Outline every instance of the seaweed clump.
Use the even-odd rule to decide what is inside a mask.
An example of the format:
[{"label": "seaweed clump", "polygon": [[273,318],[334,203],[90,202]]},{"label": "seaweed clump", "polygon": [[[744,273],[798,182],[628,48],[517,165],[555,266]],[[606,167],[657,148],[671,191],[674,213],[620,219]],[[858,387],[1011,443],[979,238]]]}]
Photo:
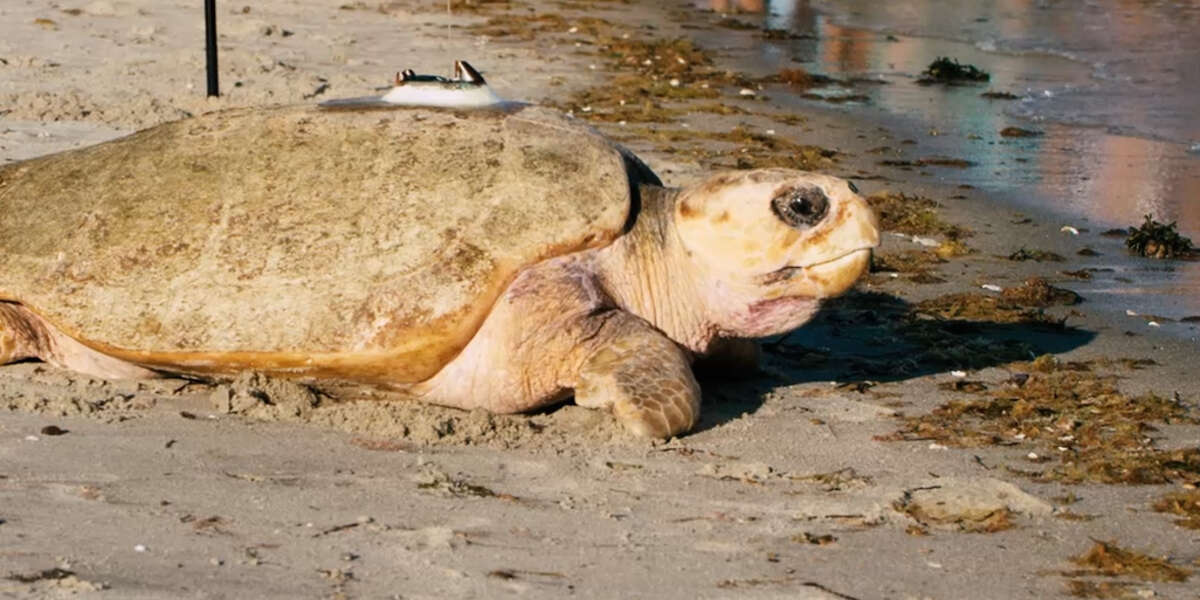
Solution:
[{"label": "seaweed clump", "polygon": [[1004,290],[1000,296],[1005,299],[1025,307],[1031,307],[1042,308],[1052,306],[1061,306],[1079,304],[1082,300],[1080,295],[1070,290],[1050,285],[1043,277],[1033,277],[1028,279],[1020,286],[1011,287]]},{"label": "seaweed clump", "polygon": [[996,323],[1025,323],[1060,326],[1063,322],[1039,310],[1050,306],[1075,304],[1081,301],[1081,297],[1071,291],[1049,285],[1044,279],[1035,277],[1028,280],[1022,285],[1006,289],[999,296],[976,293],[955,293],[928,299],[915,305],[917,312],[942,319],[963,319]]},{"label": "seaweed clump", "polygon": [[1133,591],[1133,584],[1129,582],[1115,581],[1091,581],[1074,579],[1068,581],[1067,591],[1073,597],[1121,600],[1132,600],[1138,598]]},{"label": "seaweed clump", "polygon": [[1174,481],[1200,482],[1200,448],[1165,450],[1156,448],[1150,435],[1156,430],[1151,423],[1200,423],[1183,404],[1151,393],[1133,397],[1122,394],[1116,385],[1116,376],[1092,373],[1092,363],[1060,363],[1052,357],[1045,356],[1015,368],[1025,371],[1004,386],[986,390],[975,398],[952,400],[926,415],[905,417],[903,427],[883,440],[932,440],[951,447],[977,447],[999,445],[1024,446],[1032,450],[1026,456],[1036,464],[1046,464],[1044,471],[1009,469],[1037,480],[1068,483],[1159,484]]},{"label": "seaweed clump", "polygon": [[921,284],[928,284],[945,283],[944,279],[938,276],[932,267],[947,262],[939,253],[933,251],[913,250],[905,250],[898,252],[873,253],[871,260],[870,273],[880,273],[905,274],[907,280]]},{"label": "seaweed clump", "polygon": [[990,80],[990,74],[970,64],[961,64],[957,60],[946,57],[938,57],[921,73],[922,77],[916,82],[924,85],[936,83],[950,84],[966,82],[985,82]]},{"label": "seaweed clump", "polygon": [[511,9],[514,3],[509,0],[450,0],[447,6],[452,12],[471,12],[475,13],[487,11],[495,9]]},{"label": "seaweed clump", "polygon": [[988,91],[980,94],[980,96],[987,99],[1010,100],[1020,99],[1018,95],[1002,91]]},{"label": "seaweed clump", "polygon": [[943,279],[931,273],[931,266],[944,263],[950,258],[967,254],[972,251],[962,240],[971,234],[969,229],[943,221],[934,209],[939,206],[935,201],[921,196],[887,192],[880,192],[866,199],[879,217],[881,229],[911,235],[940,235],[948,238],[931,251],[908,250],[896,253],[876,253],[872,259],[872,272],[890,272],[907,274],[910,281],[926,284],[943,283]]},{"label": "seaweed clump", "polygon": [[1125,243],[1130,252],[1141,256],[1159,259],[1194,256],[1197,251],[1190,239],[1179,234],[1176,228],[1176,223],[1164,224],[1155,220],[1148,213],[1143,224],[1138,229],[1131,228]]},{"label": "seaweed clump", "polygon": [[1186,528],[1200,530],[1200,490],[1192,490],[1171,493],[1158,500],[1153,506],[1154,511],[1172,514],[1183,518],[1175,520],[1175,524]]},{"label": "seaweed clump", "polygon": [[1008,256],[1008,260],[1021,262],[1031,260],[1037,262],[1064,262],[1066,259],[1062,256],[1053,252],[1041,250],[1029,250],[1023,247]]},{"label": "seaweed clump", "polygon": [[825,75],[817,74],[800,67],[793,68],[783,68],[777,74],[764,77],[756,81],[760,83],[773,83],[784,84],[796,89],[804,90],[819,86],[835,84],[840,85],[846,85],[845,83]]},{"label": "seaweed clump", "polygon": [[479,35],[485,35],[489,37],[512,37],[526,41],[534,40],[539,34],[554,32],[564,32],[569,28],[568,21],[558,14],[548,13],[541,14],[523,15],[504,14],[491,17],[485,22],[467,27],[467,31]]},{"label": "seaweed clump", "polygon": [[948,223],[941,219],[935,209],[939,207],[938,203],[926,197],[892,192],[880,192],[867,198],[867,202],[875,211],[879,218],[881,229],[912,235],[941,235],[951,240],[962,240],[972,233],[966,228]]},{"label": "seaweed clump", "polygon": [[710,112],[727,115],[745,113],[743,108],[717,102],[684,105],[680,104],[719,97],[721,86],[734,85],[751,86],[752,82],[713,67],[712,54],[685,38],[648,40],[628,39],[602,29],[584,31],[592,36],[599,55],[609,60],[609,68],[619,73],[604,84],[575,93],[558,107],[591,120],[613,122],[647,122],[664,123],[673,121],[680,116],[696,112]]},{"label": "seaweed clump", "polygon": [[481,485],[471,483],[464,480],[452,477],[439,471],[431,471],[422,474],[422,481],[418,481],[418,489],[427,490],[458,498],[474,497],[479,498],[493,498],[511,501],[518,500],[514,496],[504,493],[500,493]]},{"label": "seaweed clump", "polygon": [[702,79],[719,75],[712,66],[713,62],[711,53],[695,45],[691,40],[686,38],[662,39],[647,41],[631,39],[614,39],[601,40],[601,54],[615,61],[613,66],[624,70],[634,70],[643,75],[653,77],[676,76],[682,79]]},{"label": "seaweed clump", "polygon": [[[552,104],[565,111],[591,121],[625,124],[640,123],[670,123],[682,116],[702,112],[729,116],[750,113],[744,107],[715,100],[722,95],[722,88],[734,86],[744,89],[759,86],[759,81],[715,67],[712,53],[686,38],[637,39],[610,22],[599,19],[567,19],[551,14],[533,15],[502,15],[470,29],[474,32],[499,37],[533,38],[543,34],[567,33],[584,37],[597,56],[605,60],[613,76],[603,84],[571,94],[564,102]],[[629,128],[611,132],[618,138],[652,140],[661,151],[692,158],[711,167],[742,169],[776,167],[815,171],[832,165],[836,150],[795,143],[768,130],[759,133],[740,126],[724,131],[710,131],[688,128]],[[822,77],[795,70],[782,72],[779,79],[795,86],[809,80],[823,81]],[[796,115],[782,114],[768,116],[791,126],[804,120]]]},{"label": "seaweed clump", "polygon": [[1007,508],[983,508],[953,512],[931,511],[920,504],[898,500],[893,505],[893,509],[907,515],[919,524],[926,534],[929,527],[947,528],[966,533],[994,533],[1014,528],[1013,513]]},{"label": "seaweed clump", "polygon": [[872,254],[871,272],[889,272],[909,274],[927,273],[932,266],[947,262],[933,252],[920,250],[905,250],[897,252],[877,252]]},{"label": "seaweed clump", "polygon": [[[717,89],[695,86],[680,85],[676,80],[653,79],[633,74],[621,74],[613,78],[608,84],[579,91],[571,96],[563,108],[578,113],[583,113],[589,120],[612,122],[649,123],[666,123],[692,111],[688,109],[665,106],[663,102],[682,101],[717,97]],[[725,109],[719,104],[703,112],[724,112],[735,113],[736,109]]]},{"label": "seaweed clump", "polygon": [[1173,565],[1165,559],[1153,557],[1117,546],[1115,542],[1094,540],[1093,546],[1083,555],[1073,558],[1072,561],[1084,569],[1079,575],[1130,576],[1145,581],[1182,582],[1187,580],[1191,574],[1189,570]]}]

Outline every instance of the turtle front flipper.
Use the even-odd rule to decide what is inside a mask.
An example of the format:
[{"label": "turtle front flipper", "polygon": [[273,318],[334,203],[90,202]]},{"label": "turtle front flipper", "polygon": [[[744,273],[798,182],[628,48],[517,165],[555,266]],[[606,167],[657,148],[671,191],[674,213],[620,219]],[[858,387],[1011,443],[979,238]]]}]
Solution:
[{"label": "turtle front flipper", "polygon": [[675,343],[647,324],[640,325],[614,339],[587,359],[580,370],[575,391],[575,400],[578,405],[593,408],[611,408],[614,415],[631,432],[644,437],[666,438],[690,430],[698,420],[700,408],[700,389],[691,370],[687,356]]},{"label": "turtle front flipper", "polygon": [[0,365],[29,359],[38,358],[38,331],[28,317],[29,312],[14,303],[0,301]]}]

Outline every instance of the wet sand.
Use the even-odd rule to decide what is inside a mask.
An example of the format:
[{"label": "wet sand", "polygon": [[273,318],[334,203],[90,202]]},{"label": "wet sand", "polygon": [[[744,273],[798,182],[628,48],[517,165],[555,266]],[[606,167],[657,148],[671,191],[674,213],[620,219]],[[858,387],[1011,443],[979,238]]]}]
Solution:
[{"label": "wet sand", "polygon": [[[15,160],[93,142],[189,113],[221,108],[363,95],[404,67],[437,72],[461,57],[480,67],[501,96],[561,105],[629,144],[670,184],[684,185],[717,167],[796,158],[773,138],[822,147],[807,159],[817,169],[855,179],[865,196],[886,190],[933,199],[943,229],[916,234],[889,231],[879,255],[923,257],[965,228],[968,252],[899,272],[876,272],[808,327],[767,345],[763,373],[745,381],[704,380],[704,417],[696,432],[660,445],[629,439],[607,415],[569,405],[529,416],[496,416],[405,404],[319,404],[302,387],[248,376],[232,383],[97,381],[31,363],[0,367],[0,501],[0,591],[11,597],[532,597],[1043,598],[1080,590],[1187,599],[1194,585],[1146,568],[1109,577],[1092,562],[1073,563],[1100,539],[1192,572],[1200,568],[1199,535],[1152,507],[1167,494],[1194,490],[1200,469],[1187,452],[1200,444],[1195,345],[1160,333],[1143,318],[1094,309],[1072,272],[1094,264],[1075,253],[1085,245],[1110,255],[1122,250],[1096,227],[1078,237],[1061,232],[1062,220],[994,202],[985,185],[968,188],[924,174],[940,167],[881,167],[878,147],[903,148],[905,158],[937,155],[937,141],[834,110],[780,105],[781,85],[751,81],[768,73],[719,75],[744,63],[756,31],[732,31],[685,4],[594,3],[554,7],[566,19],[530,37],[528,18],[485,33],[463,28],[503,14],[531,15],[525,4],[446,14],[444,6],[275,2],[222,9],[225,98],[204,100],[199,11],[144,2],[96,2],[77,15],[32,6],[0,9],[0,113],[0,160]],[[623,107],[594,92],[633,72],[622,66],[613,42],[714,35],[733,42],[711,46],[712,70],[682,72],[682,88],[705,78],[724,82],[712,98],[649,100],[680,111],[645,123],[617,116]],[[1083,304],[1001,310],[987,301],[1035,276],[1085,295]],[[947,423],[931,418],[965,402],[1008,409]],[[957,316],[945,312],[947,295],[966,293],[991,309]],[[1021,248],[1062,255],[1064,262],[1008,259]],[[1098,402],[1113,398],[1148,411],[1139,417]],[[738,126],[738,137],[686,137],[683,131],[728,132]],[[1107,452],[1105,440],[1134,444],[1127,453]],[[1079,475],[1079,465],[1112,468]]]}]

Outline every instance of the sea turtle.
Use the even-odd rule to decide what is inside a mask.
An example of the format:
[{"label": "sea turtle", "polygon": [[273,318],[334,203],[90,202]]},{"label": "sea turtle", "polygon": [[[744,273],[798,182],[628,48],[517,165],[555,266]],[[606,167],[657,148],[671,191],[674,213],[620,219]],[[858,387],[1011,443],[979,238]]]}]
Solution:
[{"label": "sea turtle", "polygon": [[473,108],[498,105],[504,102],[489,86],[481,74],[466,61],[456,60],[453,65],[453,74],[450,78],[434,75],[417,74],[411,69],[406,69],[396,74],[393,86],[382,95],[328,100],[319,105],[324,108],[353,108],[394,105],[409,106]]},{"label": "sea turtle", "polygon": [[494,110],[383,108],[332,111],[306,106],[226,110],[161,125],[109,142],[0,167],[0,364],[31,358],[104,378],[150,377],[166,373],[217,379],[253,372],[293,379],[343,396],[366,388],[449,406],[509,413],[536,409],[571,397],[581,406],[610,409],[629,430],[662,438],[686,431],[697,422],[701,394],[690,367],[695,359],[743,366],[758,358],[752,339],[792,330],[811,318],[822,299],[844,292],[863,272],[879,236],[872,211],[847,180],[781,168],[722,172],[684,189],[668,188],[634,155],[574,118],[544,107],[510,104]]}]

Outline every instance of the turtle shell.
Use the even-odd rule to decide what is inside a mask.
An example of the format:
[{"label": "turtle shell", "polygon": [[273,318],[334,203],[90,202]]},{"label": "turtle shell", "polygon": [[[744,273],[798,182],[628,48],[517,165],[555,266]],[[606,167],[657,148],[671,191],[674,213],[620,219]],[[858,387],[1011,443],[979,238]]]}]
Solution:
[{"label": "turtle shell", "polygon": [[421,381],[433,375],[469,342],[504,289],[523,267],[553,257],[607,244],[620,235],[631,213],[632,157],[590,128],[545,107],[511,106],[503,110],[453,111],[426,109],[323,110],[313,107],[230,110],[160,125],[111,142],[0,167],[0,299],[22,303],[68,335],[101,352],[152,368],[203,374],[227,374],[245,370],[384,383]]}]

